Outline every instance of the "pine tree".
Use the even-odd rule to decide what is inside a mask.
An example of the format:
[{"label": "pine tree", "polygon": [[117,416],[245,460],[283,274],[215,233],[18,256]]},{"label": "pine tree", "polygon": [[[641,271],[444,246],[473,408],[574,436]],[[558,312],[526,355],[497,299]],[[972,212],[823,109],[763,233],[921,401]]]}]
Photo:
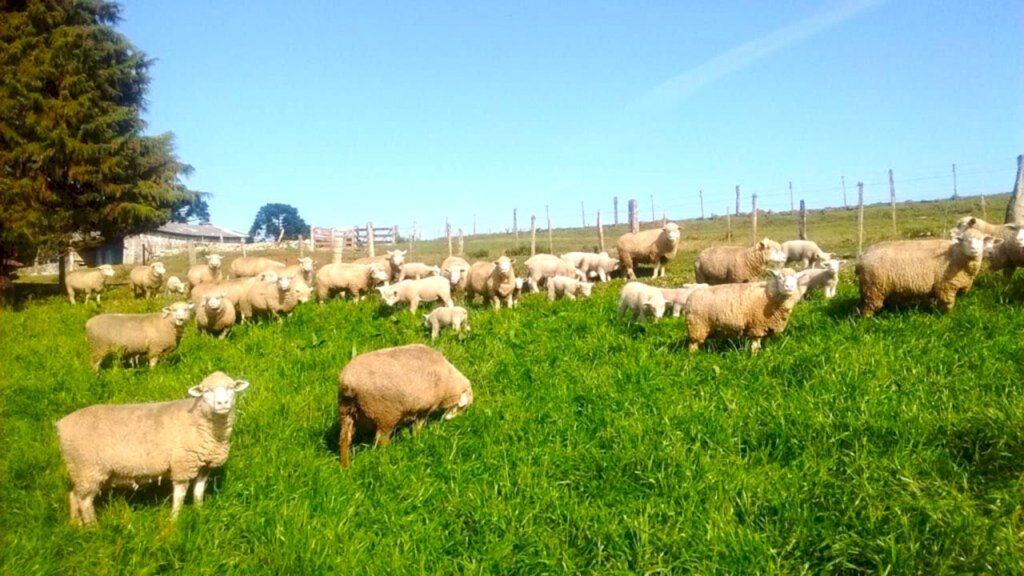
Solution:
[{"label": "pine tree", "polygon": [[307,230],[308,226],[298,213],[297,209],[287,204],[275,203],[269,203],[260,208],[249,231],[250,236],[255,240],[267,240],[276,241],[280,238],[295,239]]}]

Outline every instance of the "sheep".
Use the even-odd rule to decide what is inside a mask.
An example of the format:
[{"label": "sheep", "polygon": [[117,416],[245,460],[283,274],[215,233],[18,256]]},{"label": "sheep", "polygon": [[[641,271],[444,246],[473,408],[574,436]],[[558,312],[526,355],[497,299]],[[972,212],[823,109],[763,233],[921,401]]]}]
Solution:
[{"label": "sheep", "polygon": [[573,266],[581,272],[587,280],[596,280],[602,282],[606,282],[613,273],[619,269],[619,260],[615,258],[610,257],[607,252],[594,253],[584,252],[569,252],[561,255],[560,258]]},{"label": "sheep", "polygon": [[984,259],[988,262],[990,271],[995,272],[1001,270],[1008,279],[1018,267],[1024,267],[1024,231],[1018,224],[992,224],[972,216],[966,216],[958,220],[954,230],[960,232],[973,228],[981,232],[1003,240],[1003,242],[994,245],[987,250]]},{"label": "sheep", "polygon": [[200,304],[196,309],[196,325],[200,331],[208,333],[221,339],[226,337],[236,322],[236,312],[234,304],[222,293],[204,295]]},{"label": "sheep", "polygon": [[118,487],[132,487],[166,480],[172,483],[173,492],[171,516],[176,519],[193,480],[193,501],[196,506],[202,506],[207,479],[212,469],[225,465],[230,449],[230,438],[235,418],[235,396],[250,386],[247,381],[233,378],[217,370],[187,390],[190,398],[179,400],[136,404],[94,405],[80,409],[60,419],[55,425],[62,458],[73,486],[68,496],[71,524],[93,525],[96,521],[93,499],[103,490]]},{"label": "sheep", "polygon": [[470,332],[470,327],[468,323],[468,313],[466,309],[462,307],[454,306],[449,307],[438,307],[428,314],[424,314],[424,326],[431,328],[431,339],[435,341],[439,334],[441,328],[451,326],[455,332],[460,334],[464,328],[466,332]]},{"label": "sheep", "polygon": [[815,242],[807,240],[792,240],[781,243],[780,247],[786,257],[785,264],[800,262],[805,270],[810,266],[815,266],[829,259],[831,255],[822,251],[821,249]]},{"label": "sheep", "polygon": [[84,292],[85,296],[84,302],[88,302],[90,295],[95,295],[95,303],[100,303],[102,291],[108,278],[112,278],[116,274],[110,265],[104,264],[96,268],[76,270],[67,273],[65,280],[65,287],[71,304],[76,304],[75,297],[76,292]]},{"label": "sheep", "polygon": [[175,294],[186,295],[186,284],[178,277],[173,275],[168,277],[164,285],[166,295]]},{"label": "sheep", "polygon": [[287,276],[291,276],[294,280],[301,279],[308,284],[314,282],[315,274],[315,263],[313,259],[308,257],[302,257],[297,259],[297,263],[273,269],[272,270],[278,277]]},{"label": "sheep", "polygon": [[256,282],[251,285],[245,296],[240,302],[240,316],[244,319],[254,318],[256,314],[269,315],[274,319],[280,321],[280,314],[284,311],[286,299],[296,297],[290,292],[293,279],[292,275],[280,276],[276,276],[273,281]]},{"label": "sheep", "polygon": [[730,246],[706,248],[699,253],[694,266],[697,283],[716,284],[753,282],[758,279],[767,267],[777,268],[785,263],[786,257],[779,244],[766,237],[751,247],[734,247]]},{"label": "sheep", "polygon": [[350,463],[349,453],[356,426],[376,429],[374,445],[388,446],[392,430],[402,423],[412,421],[414,434],[418,433],[428,417],[437,410],[444,410],[444,419],[449,420],[468,408],[473,403],[473,391],[470,381],[437,351],[421,343],[384,349],[357,355],[339,374],[338,405],[340,426],[339,447],[341,468],[347,468]]},{"label": "sheep", "polygon": [[389,278],[388,272],[378,264],[331,263],[322,267],[317,271],[317,292],[318,300],[323,304],[332,294],[346,292],[357,300],[361,300],[366,292],[378,284],[387,282]]},{"label": "sheep", "polygon": [[690,351],[694,352],[709,338],[746,336],[750,341],[751,355],[755,354],[762,348],[761,340],[765,337],[780,333],[785,329],[793,309],[802,297],[796,273],[791,269],[786,268],[781,270],[769,269],[770,276],[766,282],[733,283],[710,286],[694,291],[687,300],[685,311]]},{"label": "sheep", "polygon": [[205,256],[207,264],[198,264],[190,266],[187,272],[186,276],[189,283],[193,287],[203,283],[216,282],[222,280],[222,269],[221,271],[222,257],[218,254],[209,254]]},{"label": "sheep", "polygon": [[661,289],[661,292],[666,302],[666,312],[671,306],[672,317],[676,318],[680,316],[686,302],[690,296],[695,290],[709,286],[708,284],[700,283],[688,283],[679,288],[671,289]]},{"label": "sheep", "polygon": [[541,285],[545,284],[548,278],[555,276],[561,276],[574,277],[584,281],[586,277],[574,265],[559,257],[549,254],[537,254],[526,260],[525,265],[528,271],[527,278],[527,283],[531,291],[535,293],[539,291]]},{"label": "sheep", "polygon": [[592,292],[593,283],[582,281],[578,278],[559,275],[547,279],[547,291],[549,301],[555,301],[560,295],[570,300],[576,300],[577,296],[582,297],[590,297]]},{"label": "sheep", "polygon": [[236,278],[250,277],[254,277],[269,271],[277,272],[287,266],[282,262],[264,257],[246,257],[242,256],[232,261],[231,266],[232,275]]},{"label": "sheep", "polygon": [[453,306],[451,294],[451,285],[448,279],[438,276],[432,276],[416,280],[404,280],[392,285],[377,287],[386,305],[394,307],[398,302],[408,302],[410,312],[415,313],[420,302],[432,302],[440,299],[447,308]]},{"label": "sheep", "polygon": [[150,298],[157,292],[163,283],[163,279],[166,274],[166,268],[162,262],[157,261],[150,265],[144,265],[133,268],[130,273],[130,287],[133,294],[136,298]]},{"label": "sheep", "polygon": [[457,256],[449,256],[443,260],[440,267],[442,275],[449,279],[452,284],[453,292],[460,291],[464,291],[468,282],[469,272],[471,267],[465,259]]},{"label": "sheep", "polygon": [[518,308],[523,289],[526,284],[524,278],[516,277],[514,281],[514,286],[511,295],[512,300],[511,303],[511,308]]},{"label": "sheep", "polygon": [[813,268],[805,269],[798,273],[798,283],[803,294],[804,295],[817,289],[821,289],[826,299],[830,299],[835,296],[839,279],[839,271],[842,261],[834,259],[828,259],[820,263],[824,268]]},{"label": "sheep", "polygon": [[489,300],[495,309],[500,309],[502,300],[506,301],[506,307],[513,308],[515,293],[517,286],[513,265],[515,261],[510,259],[506,256],[503,256],[493,262],[482,261],[474,263],[470,268],[469,277],[466,287],[466,298],[468,302],[472,302],[476,294],[480,294],[485,303]]},{"label": "sheep", "polygon": [[190,297],[193,304],[200,304],[203,297],[209,294],[220,293],[234,304],[239,321],[244,319],[242,312],[243,304],[253,286],[258,283],[268,282],[272,283],[277,281],[278,277],[275,272],[265,272],[255,277],[243,277],[224,280],[214,283],[206,283],[193,287]]},{"label": "sheep", "polygon": [[354,261],[358,264],[366,264],[377,263],[388,275],[387,282],[392,282],[397,280],[400,274],[407,251],[397,250],[387,251],[385,255],[370,257],[363,257]]},{"label": "sheep", "polygon": [[662,228],[624,234],[617,240],[617,247],[622,268],[626,271],[628,278],[632,280],[636,279],[634,264],[645,263],[653,264],[654,268],[652,278],[657,278],[665,275],[665,266],[669,260],[675,256],[678,248],[681,227],[669,221]]},{"label": "sheep", "polygon": [[294,299],[286,299],[284,306],[285,306],[284,311],[288,314],[297,304],[309,302],[312,292],[312,288],[305,280],[299,277],[293,279],[291,291],[295,294]]},{"label": "sheep", "polygon": [[433,266],[418,262],[404,262],[401,268],[398,277],[398,281],[409,279],[419,279],[430,276],[437,276],[441,274],[441,268],[437,266]]},{"label": "sheep", "polygon": [[643,320],[648,314],[656,322],[663,317],[666,306],[666,301],[660,289],[638,282],[634,281],[627,284],[621,289],[618,308],[618,318],[622,318],[627,309],[631,312],[633,320]]},{"label": "sheep", "polygon": [[980,268],[984,253],[1003,242],[1003,238],[994,238],[973,228],[962,231],[956,231],[952,240],[934,239],[893,241],[876,244],[867,250],[855,267],[861,294],[859,313],[867,317],[872,315],[884,305],[887,300],[920,300],[934,298],[943,312],[950,312],[955,305],[956,296],[969,290]]},{"label": "sheep", "polygon": [[177,346],[194,305],[186,302],[178,302],[165,307],[161,312],[142,314],[100,314],[89,319],[85,325],[86,336],[90,351],[92,369],[97,372],[104,358],[109,354],[120,350],[125,357],[132,358],[145,355],[148,359],[150,368],[154,367],[162,356],[173,352]]}]

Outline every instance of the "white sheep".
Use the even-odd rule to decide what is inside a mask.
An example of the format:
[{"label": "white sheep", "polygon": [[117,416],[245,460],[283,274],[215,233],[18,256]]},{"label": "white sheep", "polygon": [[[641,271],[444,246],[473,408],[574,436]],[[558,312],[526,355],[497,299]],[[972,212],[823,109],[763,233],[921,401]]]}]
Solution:
[{"label": "white sheep", "polygon": [[617,241],[617,247],[621,264],[629,279],[636,279],[634,264],[650,263],[655,267],[651,278],[657,278],[665,275],[665,267],[668,261],[676,255],[680,238],[680,225],[670,222],[659,229],[655,229],[623,234]]},{"label": "white sheep", "polygon": [[372,257],[362,257],[353,262],[357,264],[368,264],[375,263],[388,273],[388,282],[397,281],[401,271],[407,251],[399,250],[395,250],[387,251],[384,255]]},{"label": "white sheep", "polygon": [[158,261],[151,264],[138,266],[132,269],[129,276],[131,291],[136,298],[144,297],[149,298],[158,292],[163,283],[163,279],[166,274],[166,269],[163,263]]},{"label": "white sheep", "polygon": [[186,276],[189,283],[192,287],[204,283],[220,281],[222,278],[222,269],[221,271],[222,257],[218,254],[209,254],[205,256],[207,264],[196,264],[189,267]]},{"label": "white sheep", "polygon": [[118,487],[135,487],[155,482],[170,481],[173,491],[172,518],[177,518],[190,484],[194,481],[192,498],[198,507],[203,503],[206,483],[211,469],[225,465],[230,449],[230,438],[235,418],[235,395],[249,387],[249,382],[235,379],[219,371],[209,375],[199,384],[188,389],[189,398],[175,401],[114,405],[93,405],[73,412],[55,423],[63,461],[74,486],[68,496],[70,517],[73,524],[96,524],[94,499],[102,490]]},{"label": "white sheep", "polygon": [[90,351],[92,369],[97,372],[103,360],[110,353],[121,351],[124,357],[130,358],[147,356],[150,368],[157,364],[161,356],[171,353],[176,349],[194,305],[183,302],[178,302],[165,307],[161,312],[141,314],[100,314],[89,319],[85,325],[86,336]]},{"label": "white sheep", "polygon": [[792,240],[781,243],[780,247],[786,257],[785,264],[800,262],[805,269],[811,266],[815,266],[829,259],[831,255],[822,251],[820,247],[815,242],[808,240]]},{"label": "white sheep", "polygon": [[437,266],[433,266],[418,262],[406,262],[403,263],[397,279],[400,281],[407,279],[416,279],[416,280],[430,276],[437,276],[441,274],[441,268]]},{"label": "white sheep", "polygon": [[769,269],[770,278],[765,282],[733,283],[710,286],[694,291],[686,302],[685,311],[690,351],[695,351],[709,338],[732,338],[745,335],[750,341],[751,354],[756,354],[761,348],[761,340],[765,337],[780,333],[785,329],[793,309],[802,296],[794,270],[786,268],[781,270]]},{"label": "white sheep", "polygon": [[199,305],[196,309],[196,323],[198,330],[208,333],[221,339],[226,337],[236,322],[236,312],[234,304],[222,293],[208,294],[203,296]]},{"label": "white sheep", "polygon": [[468,313],[465,308],[457,306],[445,306],[436,308],[428,314],[424,314],[424,326],[431,328],[431,339],[436,340],[441,329],[445,327],[452,327],[455,332],[461,334],[463,329],[467,332],[471,331],[468,322]]},{"label": "white sheep", "polygon": [[190,296],[191,301],[196,305],[201,304],[203,297],[212,294],[221,294],[232,302],[238,315],[238,320],[241,321],[245,319],[243,312],[245,300],[254,285],[262,283],[276,283],[279,277],[273,272],[263,272],[257,276],[235,278],[213,283],[204,283],[193,287]]},{"label": "white sheep", "polygon": [[695,290],[709,286],[708,284],[700,283],[688,283],[679,288],[671,289],[660,289],[666,301],[666,313],[670,307],[672,312],[672,317],[679,317],[689,297]]},{"label": "white sheep", "polygon": [[699,253],[694,266],[697,283],[717,284],[750,282],[759,279],[767,268],[778,268],[784,264],[786,257],[779,244],[767,238],[765,238],[750,247],[723,246],[706,248]]},{"label": "white sheep", "polygon": [[96,268],[75,270],[67,273],[65,280],[65,287],[71,304],[75,304],[75,292],[83,292],[85,296],[84,302],[88,302],[90,295],[94,295],[96,303],[100,303],[102,290],[104,290],[107,279],[116,275],[114,270],[110,265],[104,264]]},{"label": "white sheep", "polygon": [[276,276],[273,281],[256,282],[251,285],[246,295],[240,302],[240,310],[242,319],[250,319],[258,315],[265,315],[280,321],[280,314],[285,313],[285,302],[290,298],[294,299],[295,295],[291,290],[293,275]]},{"label": "white sheep", "polygon": [[167,278],[164,286],[166,295],[175,294],[186,295],[186,285],[178,276],[172,275]]},{"label": "white sheep", "polygon": [[1000,243],[995,243],[987,249],[984,258],[989,263],[989,270],[993,272],[1001,270],[1008,279],[1018,267],[1024,267],[1024,230],[1018,224],[992,224],[972,216],[967,216],[959,219],[954,230],[961,233],[969,229],[975,229],[983,233],[1002,240]]},{"label": "white sheep", "polygon": [[576,300],[577,297],[585,298],[591,296],[594,283],[582,281],[579,278],[559,275],[551,277],[547,279],[547,291],[549,301],[554,301],[559,297],[563,297],[570,300]]},{"label": "white sheep", "polygon": [[441,275],[449,279],[452,285],[453,293],[457,291],[464,291],[468,282],[470,268],[470,264],[463,258],[456,256],[449,256],[442,261],[441,266]]},{"label": "white sheep", "polygon": [[308,257],[302,257],[297,259],[297,263],[289,265],[273,270],[279,277],[284,276],[290,276],[294,279],[301,279],[308,284],[314,283],[315,274],[315,263],[313,259]]},{"label": "white sheep", "polygon": [[388,282],[390,277],[388,272],[377,263],[366,264],[348,263],[331,263],[320,268],[317,272],[317,278],[316,285],[318,299],[322,304],[334,294],[347,293],[357,300],[361,300],[367,292],[378,284]]},{"label": "white sheep", "polygon": [[515,292],[521,284],[517,284],[513,265],[515,261],[510,259],[506,256],[501,256],[496,261],[490,262],[483,261],[474,263],[470,268],[469,277],[466,287],[466,302],[472,302],[476,294],[480,294],[485,302],[490,301],[495,309],[500,309],[502,300],[506,301],[506,307],[510,308],[514,307]]},{"label": "white sheep", "polygon": [[627,310],[631,313],[633,320],[642,320],[648,315],[656,322],[663,317],[666,306],[666,301],[660,289],[638,282],[632,281],[627,284],[621,289],[618,308],[618,316],[620,320]]},{"label": "white sheep", "polygon": [[830,258],[820,263],[821,268],[811,268],[805,269],[798,273],[798,283],[802,292],[804,295],[818,289],[822,290],[826,299],[831,299],[836,295],[837,287],[839,280],[839,272],[842,261]]},{"label": "white sheep", "polygon": [[264,257],[239,257],[231,262],[231,268],[232,274],[235,278],[254,277],[266,272],[276,272],[282,269],[286,266],[283,262]]},{"label": "white sheep", "polygon": [[527,276],[527,283],[531,291],[535,293],[539,291],[540,286],[544,285],[549,277],[560,276],[575,277],[581,280],[585,280],[586,276],[572,264],[561,258],[550,254],[537,254],[526,260],[525,265],[528,271]]},{"label": "white sheep", "polygon": [[451,284],[448,279],[438,276],[431,276],[416,280],[403,280],[392,285],[377,287],[383,301],[389,306],[393,307],[400,302],[408,302],[410,312],[415,313],[420,302],[433,302],[440,299],[447,308],[453,306],[451,294]]}]

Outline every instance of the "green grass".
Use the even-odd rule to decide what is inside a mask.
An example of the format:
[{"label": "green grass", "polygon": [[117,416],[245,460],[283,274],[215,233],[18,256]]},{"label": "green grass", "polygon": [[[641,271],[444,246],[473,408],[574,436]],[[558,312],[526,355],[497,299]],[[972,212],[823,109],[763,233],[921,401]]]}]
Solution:
[{"label": "green grass", "polygon": [[[407,310],[391,313],[374,301],[303,306],[283,322],[239,327],[226,342],[200,335],[190,326],[177,353],[152,371],[116,367],[94,375],[89,370],[82,325],[98,309],[40,295],[0,319],[0,574],[120,573],[603,573],[1022,573],[1024,426],[1021,339],[1024,322],[1021,282],[984,274],[949,316],[913,305],[864,320],[852,315],[858,291],[847,277],[834,301],[813,298],[799,305],[787,330],[752,359],[739,341],[715,342],[704,352],[688,354],[682,320],[639,326],[614,319],[618,281],[598,288],[590,301],[549,303],[540,296],[526,297],[518,311],[471,309],[472,332],[463,340],[447,332],[435,345],[474,382],[476,404],[451,422],[432,422],[416,439],[405,429],[386,450],[357,446],[349,471],[337,466],[336,377],[353,353],[412,342],[429,342],[429,335]],[[90,404],[173,399],[217,368],[253,382],[241,397],[230,460],[213,482],[202,510],[187,504],[176,525],[170,521],[169,488],[115,493],[98,505],[99,529],[81,530],[68,525],[65,477],[52,424],[64,414]],[[941,234],[972,202],[901,205],[901,235]],[[724,238],[724,221],[687,222],[685,251],[669,266],[668,284],[690,281],[695,250]],[[854,211],[833,210],[811,220],[811,235],[829,249],[852,256]],[[151,311],[160,303],[132,301],[120,286],[106,295],[103,311]],[[887,208],[873,208],[866,245],[890,234]],[[794,227],[789,216],[776,215],[761,223],[764,233],[783,240]],[[504,237],[467,241],[467,250],[500,251]],[[584,247],[590,231],[564,231],[561,247]],[[446,253],[446,245],[423,243],[425,255]],[[990,214],[1003,209],[990,199]]]}]

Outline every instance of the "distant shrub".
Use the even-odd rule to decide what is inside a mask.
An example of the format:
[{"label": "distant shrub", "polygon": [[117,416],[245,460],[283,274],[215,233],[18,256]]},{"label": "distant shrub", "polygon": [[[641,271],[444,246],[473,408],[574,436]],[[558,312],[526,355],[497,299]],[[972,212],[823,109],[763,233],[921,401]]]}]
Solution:
[{"label": "distant shrub", "polygon": [[467,253],[468,256],[473,259],[485,259],[489,258],[489,251],[486,249],[481,248],[481,249],[474,250]]}]

